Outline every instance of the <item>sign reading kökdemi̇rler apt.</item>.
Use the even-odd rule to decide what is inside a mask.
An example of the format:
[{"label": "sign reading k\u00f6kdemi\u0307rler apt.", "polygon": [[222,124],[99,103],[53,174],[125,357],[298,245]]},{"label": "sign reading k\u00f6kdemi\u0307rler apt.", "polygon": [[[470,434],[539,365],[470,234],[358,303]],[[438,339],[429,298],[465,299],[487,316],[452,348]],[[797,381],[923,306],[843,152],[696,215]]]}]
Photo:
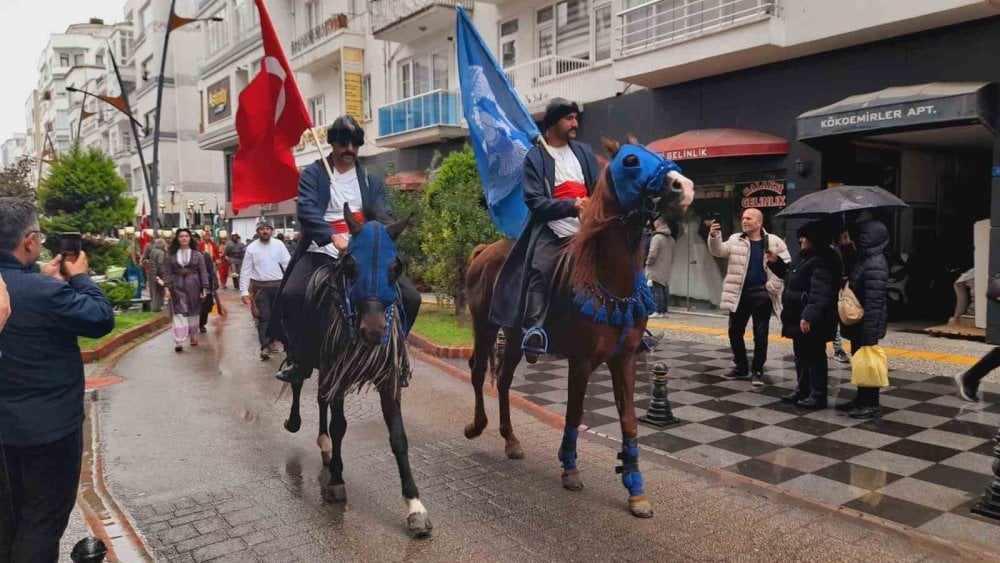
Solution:
[{"label": "sign reading k\u00f6kdemi\u0307rler apt.", "polygon": [[968,120],[975,120],[981,116],[982,112],[976,93],[861,108],[822,114],[820,109],[797,119],[798,139],[804,139],[872,130]]}]

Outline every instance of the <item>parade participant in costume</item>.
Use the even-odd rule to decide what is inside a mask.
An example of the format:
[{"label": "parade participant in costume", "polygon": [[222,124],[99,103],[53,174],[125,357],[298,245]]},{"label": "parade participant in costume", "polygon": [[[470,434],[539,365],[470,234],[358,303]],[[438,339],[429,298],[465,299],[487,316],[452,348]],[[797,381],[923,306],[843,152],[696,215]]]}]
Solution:
[{"label": "parade participant in costume", "polygon": [[224,259],[229,263],[229,270],[232,278],[234,289],[238,289],[240,282],[239,278],[242,262],[245,254],[246,246],[241,240],[239,233],[233,233],[230,241],[225,248],[224,253]]},{"label": "parade participant in costume", "polygon": [[228,234],[225,230],[219,230],[219,242],[218,246],[219,250],[219,258],[217,262],[219,277],[222,289],[227,289],[229,273],[229,263],[225,256],[225,250],[229,247]]},{"label": "parade participant in costume", "polygon": [[205,225],[202,232],[199,237],[198,248],[203,251],[209,254],[215,272],[213,275],[217,275],[218,271],[214,267],[218,262],[221,255],[221,251],[219,245],[215,242],[212,230],[210,225]]},{"label": "parade participant in costume", "polygon": [[531,214],[529,221],[509,254],[501,272],[491,310],[491,321],[503,327],[523,326],[525,332],[523,346],[526,359],[533,364],[538,354],[547,353],[548,339],[543,326],[548,302],[549,282],[559,256],[579,229],[578,216],[587,203],[599,177],[600,169],[593,151],[589,145],[575,140],[581,111],[577,103],[561,98],[553,98],[547,105],[542,124],[544,143],[537,144],[526,154],[523,188],[525,202]]},{"label": "parade participant in costume", "polygon": [[171,243],[169,264],[164,281],[169,292],[173,321],[173,333],[176,352],[182,352],[184,339],[189,339],[192,347],[198,345],[197,335],[199,330],[199,319],[202,301],[206,296],[210,287],[204,254],[198,251],[189,229],[179,229]]},{"label": "parade participant in costume", "polygon": [[[333,182],[323,162],[319,159],[302,170],[298,186],[297,215],[302,232],[302,238],[282,283],[280,295],[271,317],[279,322],[270,323],[269,336],[285,343],[291,365],[276,376],[281,381],[291,381],[309,378],[314,367],[319,346],[320,331],[308,325],[305,307],[307,286],[313,274],[322,266],[337,261],[348,246],[349,230],[344,218],[344,204],[348,204],[356,219],[392,223],[394,219],[387,198],[387,189],[382,178],[368,172],[356,161],[358,148],[365,144],[364,131],[353,117],[345,115],[337,118],[328,130],[327,139],[333,150],[327,159],[333,175]],[[420,294],[405,275],[398,279],[406,332],[412,325],[420,308]]]},{"label": "parade participant in costume", "polygon": [[268,334],[268,324],[271,317],[272,304],[277,296],[281,281],[290,260],[290,256],[284,244],[272,237],[273,225],[263,220],[257,226],[256,231],[259,238],[247,247],[242,264],[240,276],[240,290],[243,303],[252,306],[253,315],[257,322],[261,360],[269,360],[273,339]]},{"label": "parade participant in costume", "polygon": [[201,333],[207,333],[207,325],[208,319],[216,303],[217,293],[219,286],[217,272],[210,247],[205,245],[203,241],[203,237],[197,232],[192,235],[196,247],[201,248],[209,281],[209,288],[205,297],[202,301],[199,317],[199,329]]}]

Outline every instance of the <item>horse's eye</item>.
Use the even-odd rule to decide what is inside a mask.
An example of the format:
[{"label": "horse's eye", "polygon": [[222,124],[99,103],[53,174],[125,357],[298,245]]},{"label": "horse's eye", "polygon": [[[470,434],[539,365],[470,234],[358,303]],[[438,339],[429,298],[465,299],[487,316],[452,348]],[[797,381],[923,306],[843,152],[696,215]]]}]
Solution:
[{"label": "horse's eye", "polygon": [[349,278],[353,278],[357,277],[358,273],[357,263],[352,255],[348,255],[343,258],[342,266],[344,275],[345,275]]},{"label": "horse's eye", "polygon": [[623,164],[627,167],[634,167],[639,166],[639,158],[635,155],[627,155],[623,161]]},{"label": "horse's eye", "polygon": [[388,278],[390,283],[394,283],[401,277],[403,273],[405,268],[403,262],[399,258],[395,258],[389,265],[388,270]]}]

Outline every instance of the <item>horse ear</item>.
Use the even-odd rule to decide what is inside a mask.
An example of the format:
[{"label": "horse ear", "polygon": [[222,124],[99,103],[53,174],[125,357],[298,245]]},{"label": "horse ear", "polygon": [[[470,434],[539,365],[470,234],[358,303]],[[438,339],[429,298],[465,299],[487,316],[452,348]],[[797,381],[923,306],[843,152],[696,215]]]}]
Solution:
[{"label": "horse ear", "polygon": [[626,137],[628,144],[636,145],[640,144],[636,136],[632,133],[628,133]]},{"label": "horse ear", "polygon": [[343,210],[344,212],[344,219],[349,229],[350,234],[353,236],[357,235],[362,229],[362,223],[358,222],[351,210],[349,204],[345,201]]},{"label": "horse ear", "polygon": [[412,222],[414,214],[412,213],[403,219],[387,226],[386,229],[391,239],[395,241],[402,232],[409,227]]},{"label": "horse ear", "polygon": [[605,150],[609,157],[613,158],[620,148],[620,143],[614,140],[610,139],[606,137],[602,137],[602,142],[604,146]]}]

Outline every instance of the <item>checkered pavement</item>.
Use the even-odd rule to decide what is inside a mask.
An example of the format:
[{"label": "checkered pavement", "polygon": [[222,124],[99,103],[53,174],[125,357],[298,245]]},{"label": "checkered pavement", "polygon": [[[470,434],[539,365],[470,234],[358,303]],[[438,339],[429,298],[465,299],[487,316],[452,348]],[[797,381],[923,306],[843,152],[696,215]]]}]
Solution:
[{"label": "checkered pavement", "polygon": [[[747,381],[727,381],[720,376],[733,365],[728,347],[672,339],[640,362],[637,376],[636,405],[638,415],[644,413],[650,402],[649,370],[655,362],[665,362],[669,369],[668,392],[673,414],[684,422],[661,429],[640,424],[640,443],[683,459],[748,476],[813,499],[844,506],[943,536],[1000,548],[1000,522],[970,514],[970,507],[980,499],[991,476],[993,438],[1000,423],[1000,395],[985,394],[983,403],[971,404],[958,399],[951,378],[898,370],[890,371],[891,387],[882,391],[882,419],[857,421],[835,410],[807,411],[781,402],[778,398],[795,387],[793,356],[773,357],[766,364],[765,379],[770,384],[756,392]],[[538,364],[520,366],[513,387],[533,402],[565,415],[567,361],[544,358]],[[594,432],[617,438],[620,432],[609,371],[604,366],[590,377],[583,421]],[[830,404],[853,396],[849,367],[830,360]]]}]

